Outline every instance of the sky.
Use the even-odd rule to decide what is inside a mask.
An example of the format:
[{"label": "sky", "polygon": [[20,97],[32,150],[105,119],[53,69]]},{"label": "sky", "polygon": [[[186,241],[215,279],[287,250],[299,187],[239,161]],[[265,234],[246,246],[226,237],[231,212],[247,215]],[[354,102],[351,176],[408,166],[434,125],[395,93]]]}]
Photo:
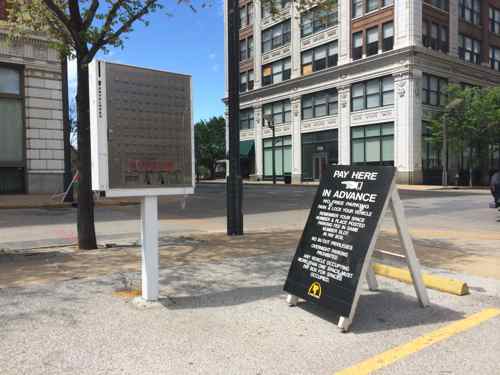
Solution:
[{"label": "sky", "polygon": [[[221,100],[224,94],[224,43],[223,0],[212,0],[209,7],[202,8],[196,2],[192,3],[197,9],[196,13],[184,5],[176,5],[175,1],[171,1],[172,5],[147,17],[150,22],[149,26],[138,23],[133,32],[129,33],[123,49],[113,49],[107,54],[98,53],[98,58],[108,61],[150,68],[191,75],[193,82],[193,114],[195,122],[224,114],[224,106]],[[74,61],[70,61],[68,66],[69,96],[74,98],[76,87],[76,68]]]}]

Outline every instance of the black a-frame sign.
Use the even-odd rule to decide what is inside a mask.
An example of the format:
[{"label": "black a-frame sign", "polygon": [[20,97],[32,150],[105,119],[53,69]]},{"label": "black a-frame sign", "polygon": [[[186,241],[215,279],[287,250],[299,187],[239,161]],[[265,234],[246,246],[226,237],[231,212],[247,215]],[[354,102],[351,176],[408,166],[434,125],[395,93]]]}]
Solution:
[{"label": "black a-frame sign", "polygon": [[321,181],[287,278],[284,290],[289,293],[288,302],[294,306],[299,298],[318,303],[340,314],[339,327],[344,330],[348,329],[354,316],[360,292],[361,282],[366,276],[370,289],[377,289],[377,283],[371,265],[371,260],[381,223],[389,204],[391,208],[406,256],[418,297],[422,306],[427,306],[429,302],[412,242],[408,232],[403,208],[395,183],[395,167],[344,166],[331,166]]}]

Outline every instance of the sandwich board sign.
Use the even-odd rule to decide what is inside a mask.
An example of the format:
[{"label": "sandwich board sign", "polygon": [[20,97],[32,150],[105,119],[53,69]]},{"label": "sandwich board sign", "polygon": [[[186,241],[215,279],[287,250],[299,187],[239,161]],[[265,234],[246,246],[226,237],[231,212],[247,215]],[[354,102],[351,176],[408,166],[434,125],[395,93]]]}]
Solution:
[{"label": "sandwich board sign", "polygon": [[301,298],[324,306],[332,310],[340,316],[339,327],[344,331],[349,328],[355,313],[361,289],[362,282],[365,277],[371,290],[377,289],[377,283],[371,265],[371,260],[383,217],[388,206],[391,206],[395,220],[406,255],[417,294],[422,306],[427,306],[429,301],[411,239],[407,229],[403,209],[395,183],[395,168],[379,166],[349,166],[337,165],[329,168],[321,181],[295,255],[292,262],[284,288],[288,294],[288,302],[293,305]]},{"label": "sandwich board sign", "polygon": [[103,192],[108,197],[141,197],[141,229],[143,257],[142,272],[142,286],[143,298],[155,301],[158,297],[158,196],[167,195],[185,195],[194,193],[194,152],[192,111],[191,76],[107,62],[95,59],[89,67],[90,118],[92,173],[92,190]]}]

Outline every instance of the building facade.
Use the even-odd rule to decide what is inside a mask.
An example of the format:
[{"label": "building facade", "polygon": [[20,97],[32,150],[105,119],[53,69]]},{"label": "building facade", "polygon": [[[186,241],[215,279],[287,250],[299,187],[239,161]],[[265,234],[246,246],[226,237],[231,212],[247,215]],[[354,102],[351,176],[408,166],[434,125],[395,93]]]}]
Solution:
[{"label": "building facade", "polygon": [[[64,159],[63,114],[67,112],[63,91],[65,91],[66,69],[58,52],[50,47],[47,39],[35,35],[20,39],[10,40],[5,29],[0,26],[0,194],[31,193],[54,193],[63,191]],[[0,0],[0,11],[4,2]]]},{"label": "building facade", "polygon": [[446,89],[449,84],[470,85],[486,87],[500,84],[500,0],[339,0],[336,9],[309,8],[300,10],[288,0],[275,0],[274,12],[257,0],[240,0],[240,136],[243,150],[253,150],[242,158],[254,158],[249,177],[257,180],[270,178],[272,174],[272,133],[268,123],[275,125],[276,136],[274,149],[277,176],[291,175],[292,182],[318,180],[328,164],[344,164],[393,165],[397,167],[399,183],[433,183],[441,181],[441,157],[427,139],[428,123],[446,100]]}]

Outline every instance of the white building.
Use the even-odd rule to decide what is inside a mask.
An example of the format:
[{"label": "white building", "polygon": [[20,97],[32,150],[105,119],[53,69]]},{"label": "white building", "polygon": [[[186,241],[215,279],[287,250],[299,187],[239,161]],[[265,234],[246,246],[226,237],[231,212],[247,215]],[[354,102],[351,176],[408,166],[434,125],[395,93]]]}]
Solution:
[{"label": "white building", "polygon": [[242,153],[248,153],[250,177],[256,179],[271,178],[272,152],[271,130],[264,124],[263,116],[274,118],[277,139],[275,150],[277,175],[291,174],[293,182],[319,179],[325,166],[332,163],[347,164],[384,164],[397,166],[399,183],[432,183],[440,180],[440,157],[425,140],[426,123],[445,101],[444,92],[448,84],[489,86],[500,84],[500,0],[338,0],[338,9],[323,11],[316,7],[301,13],[287,0],[276,0],[276,7],[281,9],[277,16],[262,8],[259,0],[242,0],[240,4],[241,15],[240,46],[241,95],[240,132]]}]

